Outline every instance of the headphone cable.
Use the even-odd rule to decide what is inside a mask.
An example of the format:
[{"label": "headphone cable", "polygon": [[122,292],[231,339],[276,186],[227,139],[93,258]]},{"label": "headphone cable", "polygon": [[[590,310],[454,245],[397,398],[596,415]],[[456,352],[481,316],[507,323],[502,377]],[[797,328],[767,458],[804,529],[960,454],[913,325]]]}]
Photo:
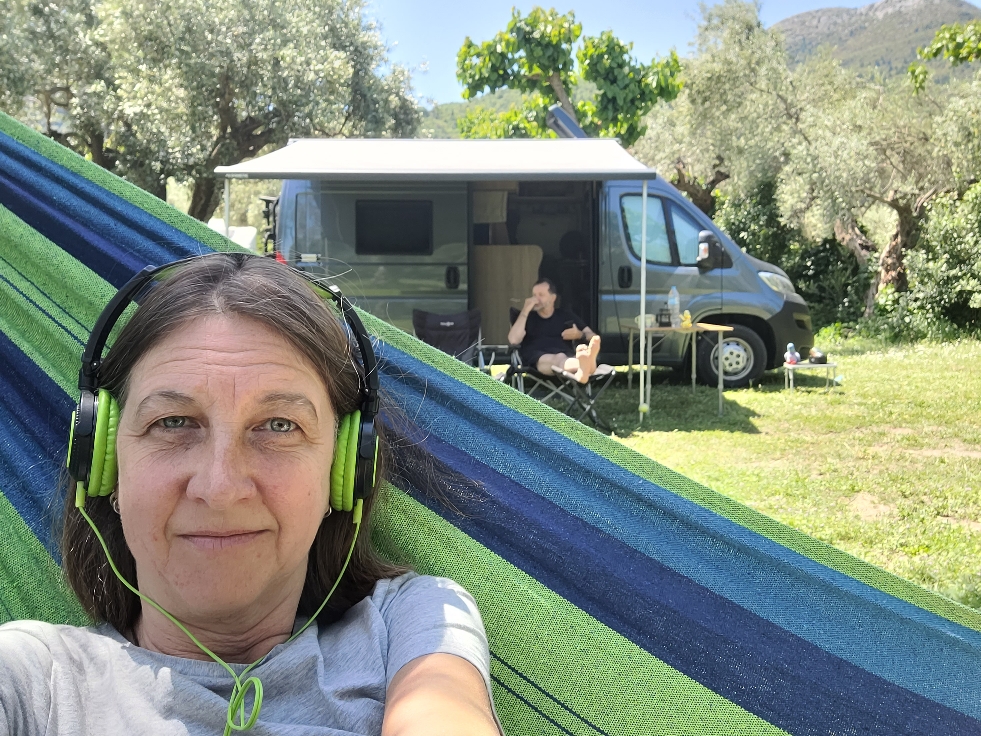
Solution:
[{"label": "headphone cable", "polygon": [[[204,653],[227,670],[234,680],[234,684],[227,712],[224,736],[230,736],[232,731],[246,731],[252,728],[259,716],[263,698],[263,687],[259,677],[252,675],[243,682],[241,679],[266,659],[265,655],[245,668],[241,674],[237,674],[230,666],[196,638],[179,620],[150,598],[142,593],[121,575],[108,549],[106,542],[92,519],[86,512],[83,506],[75,506],[91,527],[105,554],[112,571],[124,586],[143,601],[152,606],[180,630]],[[363,509],[363,499],[358,499],[352,513],[352,520],[355,526],[354,536],[341,570],[331,589],[318,609],[297,632],[291,635],[284,643],[288,644],[298,637],[316,620],[336,590],[352,558],[361,525]],[[254,690],[254,701],[248,719],[245,718],[245,698],[250,687]],[[239,715],[239,722],[233,720],[236,710]],[[82,488],[83,484],[79,482],[76,489]]]}]

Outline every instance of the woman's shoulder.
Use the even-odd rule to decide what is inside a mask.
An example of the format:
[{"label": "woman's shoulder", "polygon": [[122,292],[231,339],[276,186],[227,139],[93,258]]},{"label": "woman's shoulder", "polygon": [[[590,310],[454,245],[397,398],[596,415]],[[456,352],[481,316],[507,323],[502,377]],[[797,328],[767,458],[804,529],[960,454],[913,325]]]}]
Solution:
[{"label": "woman's shoulder", "polygon": [[82,656],[98,652],[106,647],[117,647],[119,643],[108,626],[86,627],[51,623],[33,620],[17,620],[0,625],[0,659],[15,656],[19,653],[30,654],[37,660],[43,661],[47,658],[57,660],[67,656]]},{"label": "woman's shoulder", "polygon": [[419,656],[438,653],[454,654],[474,664],[485,679],[489,681],[489,652],[482,620],[473,596],[457,583],[447,578],[409,573],[398,577],[379,581],[376,585],[373,594],[366,600],[384,623],[385,633],[382,638],[387,642],[387,681],[391,680],[400,667]]},{"label": "woman's shoulder", "polygon": [[371,605],[381,612],[383,616],[392,608],[408,605],[414,607],[441,606],[445,603],[454,603],[476,612],[476,604],[472,595],[460,585],[451,579],[409,572],[397,577],[379,580],[369,598]]}]

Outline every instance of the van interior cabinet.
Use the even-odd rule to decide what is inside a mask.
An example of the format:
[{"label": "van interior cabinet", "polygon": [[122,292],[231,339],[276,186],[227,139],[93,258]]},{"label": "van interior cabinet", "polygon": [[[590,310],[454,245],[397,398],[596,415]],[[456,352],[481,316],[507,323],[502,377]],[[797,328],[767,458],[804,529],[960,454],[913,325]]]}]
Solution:
[{"label": "van interior cabinet", "polygon": [[484,344],[505,345],[510,327],[509,312],[511,307],[521,308],[526,298],[530,296],[532,287],[537,279],[542,257],[542,249],[536,245],[483,245],[473,247],[473,260],[471,264],[471,288],[474,307],[481,311],[482,323],[482,336]]}]

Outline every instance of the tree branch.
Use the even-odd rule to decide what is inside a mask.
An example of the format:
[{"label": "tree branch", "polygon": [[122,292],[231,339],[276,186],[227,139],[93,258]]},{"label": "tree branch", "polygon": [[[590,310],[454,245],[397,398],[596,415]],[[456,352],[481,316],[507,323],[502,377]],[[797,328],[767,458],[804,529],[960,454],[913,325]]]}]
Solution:
[{"label": "tree branch", "polygon": [[568,114],[575,120],[579,120],[573,107],[570,99],[558,73],[554,72],[548,76],[548,82],[555,93],[563,110]]}]

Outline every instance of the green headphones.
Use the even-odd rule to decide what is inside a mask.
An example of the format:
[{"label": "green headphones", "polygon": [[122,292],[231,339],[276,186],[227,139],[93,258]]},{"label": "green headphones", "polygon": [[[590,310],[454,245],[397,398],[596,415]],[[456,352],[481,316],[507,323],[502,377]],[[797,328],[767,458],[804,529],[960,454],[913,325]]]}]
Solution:
[{"label": "green headphones", "polygon": [[[69,473],[76,482],[76,507],[83,508],[86,497],[108,496],[114,491],[117,479],[116,436],[119,417],[119,407],[114,397],[99,386],[98,373],[102,352],[111,330],[130,302],[138,302],[159,275],[201,255],[159,267],[146,267],[119,290],[97,320],[83,354],[79,379],[80,399],[72,415],[67,464]],[[336,287],[323,288],[304,273],[297,271],[320,295],[332,299],[338,306],[353,335],[361,361],[355,361],[361,380],[361,404],[359,409],[342,417],[339,425],[330,477],[330,508],[346,512],[360,511],[359,501],[369,496],[374,486],[378,445],[374,422],[378,409],[378,379],[376,361],[369,337],[352,306]]]}]

